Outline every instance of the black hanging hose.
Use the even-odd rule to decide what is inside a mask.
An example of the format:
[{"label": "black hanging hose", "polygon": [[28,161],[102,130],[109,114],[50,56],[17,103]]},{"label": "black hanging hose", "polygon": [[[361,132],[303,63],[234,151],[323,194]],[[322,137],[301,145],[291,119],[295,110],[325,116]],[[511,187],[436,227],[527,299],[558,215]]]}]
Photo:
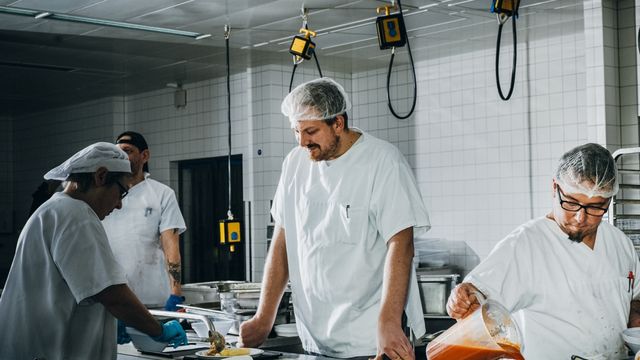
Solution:
[{"label": "black hanging hose", "polygon": [[499,74],[499,66],[500,50],[502,29],[505,22],[500,22],[498,31],[496,49],[495,73],[496,77],[496,82],[499,95],[501,99],[505,101],[509,100],[512,95],[514,88],[516,71],[517,57],[517,46],[516,23],[516,16],[511,16],[513,37],[513,59],[511,77],[510,86],[509,91],[506,97],[503,94],[501,87],[500,79]]},{"label": "black hanging hose", "polygon": [[[413,101],[412,106],[410,110],[406,115],[402,116],[397,114],[393,107],[391,100],[390,93],[390,85],[391,73],[393,65],[395,54],[395,48],[392,49],[392,52],[389,65],[386,84],[387,90],[388,106],[391,112],[396,118],[401,119],[406,119],[411,116],[415,109],[417,97],[417,81],[415,71],[414,61],[412,55],[409,39],[407,34],[405,30],[406,41],[413,77],[414,86],[413,89]],[[399,12],[402,16],[402,9],[400,0],[397,0]]]},{"label": "black hanging hose", "polygon": [[229,45],[230,29],[225,25],[225,35],[226,57],[226,69],[227,73],[226,84],[227,89],[228,121],[228,211],[227,213],[229,220],[233,220],[233,214],[231,208],[231,192],[232,194],[231,185],[231,145],[232,147],[231,138],[231,103],[230,80],[230,56]]},{"label": "black hanging hose", "polygon": [[[290,81],[289,88],[289,92],[291,92],[292,88],[293,81],[296,70],[299,63],[298,62],[294,62],[294,66],[293,67],[291,76]],[[320,77],[324,77],[323,76],[318,59],[314,50],[313,54]]]},{"label": "black hanging hose", "polygon": [[289,92],[291,92],[295,73],[297,68],[298,63],[296,62],[294,62],[294,63],[290,80],[289,88]]}]

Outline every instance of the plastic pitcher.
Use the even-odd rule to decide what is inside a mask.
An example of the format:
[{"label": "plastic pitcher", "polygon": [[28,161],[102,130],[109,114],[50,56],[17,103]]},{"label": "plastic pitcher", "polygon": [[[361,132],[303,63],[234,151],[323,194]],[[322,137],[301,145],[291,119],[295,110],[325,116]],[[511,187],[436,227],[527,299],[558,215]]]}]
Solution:
[{"label": "plastic pitcher", "polygon": [[506,308],[496,301],[482,299],[480,307],[470,315],[458,322],[442,334],[429,343],[426,350],[428,360],[483,360],[508,359],[525,360],[521,354],[522,346],[522,340],[519,329]]}]

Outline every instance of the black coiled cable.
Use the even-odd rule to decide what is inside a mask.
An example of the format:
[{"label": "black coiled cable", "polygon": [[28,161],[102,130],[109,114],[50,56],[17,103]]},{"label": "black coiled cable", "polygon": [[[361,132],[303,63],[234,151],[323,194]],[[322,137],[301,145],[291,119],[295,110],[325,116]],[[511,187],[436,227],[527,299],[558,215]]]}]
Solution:
[{"label": "black coiled cable", "polygon": [[502,100],[509,100],[512,95],[514,88],[516,71],[517,55],[517,46],[516,23],[516,16],[511,16],[513,37],[513,59],[511,77],[510,86],[509,91],[506,97],[503,94],[501,87],[499,73],[499,66],[500,50],[502,29],[505,22],[500,22],[498,32],[496,50],[495,72],[496,78],[497,88],[500,96]]},{"label": "black coiled cable", "polygon": [[[411,116],[415,109],[417,97],[417,80],[415,72],[415,68],[411,50],[408,36],[405,29],[405,36],[407,43],[408,53],[411,65],[414,83],[413,92],[413,101],[412,106],[409,112],[404,116],[397,114],[393,107],[391,100],[390,93],[390,85],[391,73],[394,59],[395,55],[395,47],[392,51],[391,57],[388,70],[387,79],[387,85],[386,83],[387,90],[388,106],[391,112],[396,118],[401,119],[406,119]],[[402,8],[400,0],[397,1],[399,12],[402,17]]]}]

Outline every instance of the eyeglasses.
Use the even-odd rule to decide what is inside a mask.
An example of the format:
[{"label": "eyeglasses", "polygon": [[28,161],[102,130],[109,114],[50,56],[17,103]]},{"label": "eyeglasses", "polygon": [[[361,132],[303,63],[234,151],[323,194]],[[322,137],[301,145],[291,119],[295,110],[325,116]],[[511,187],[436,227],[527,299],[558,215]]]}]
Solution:
[{"label": "eyeglasses", "polygon": [[586,214],[593,216],[603,216],[608,210],[608,208],[604,208],[593,206],[588,205],[584,205],[574,202],[563,200],[561,194],[564,195],[564,194],[558,185],[557,188],[560,205],[563,209],[569,211],[573,212],[577,212],[584,208]]},{"label": "eyeglasses", "polygon": [[117,184],[120,192],[120,199],[124,199],[124,198],[128,193],[128,189],[122,185],[119,181],[114,182]]}]

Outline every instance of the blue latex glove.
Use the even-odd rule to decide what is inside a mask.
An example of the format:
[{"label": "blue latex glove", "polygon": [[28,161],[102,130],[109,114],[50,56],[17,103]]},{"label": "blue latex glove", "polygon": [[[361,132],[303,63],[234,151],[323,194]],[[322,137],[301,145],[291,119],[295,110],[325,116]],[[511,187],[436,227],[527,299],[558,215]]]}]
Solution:
[{"label": "blue latex glove", "polygon": [[168,311],[177,311],[179,308],[175,305],[180,304],[181,304],[185,301],[185,297],[172,294],[171,294],[167,300],[165,304],[165,310]]},{"label": "blue latex glove", "polygon": [[185,332],[179,322],[175,320],[172,320],[163,324],[162,334],[157,337],[152,337],[155,341],[167,343],[175,348],[181,345],[187,345],[188,343],[187,337]]},{"label": "blue latex glove", "polygon": [[117,343],[120,344],[124,344],[128,343],[132,340],[131,339],[129,335],[126,331],[126,327],[125,323],[120,320],[117,320]]}]

